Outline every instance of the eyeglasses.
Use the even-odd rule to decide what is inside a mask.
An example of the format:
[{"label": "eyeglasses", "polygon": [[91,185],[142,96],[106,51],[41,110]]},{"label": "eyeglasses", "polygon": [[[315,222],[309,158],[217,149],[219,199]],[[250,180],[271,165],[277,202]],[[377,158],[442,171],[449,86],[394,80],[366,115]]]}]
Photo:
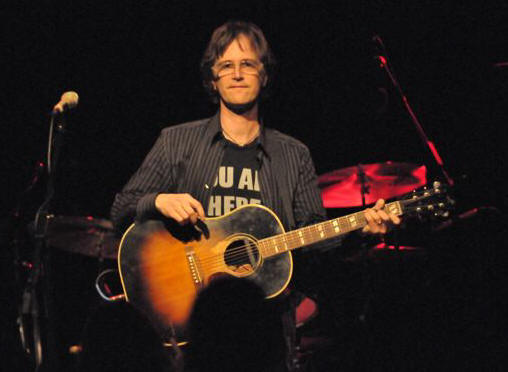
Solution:
[{"label": "eyeglasses", "polygon": [[[256,60],[244,59],[239,62],[239,72],[250,75],[258,75],[263,67],[263,63]],[[217,78],[221,78],[225,76],[235,74],[237,64],[236,64],[231,61],[223,61],[225,62],[220,62],[213,66],[213,70]]]}]

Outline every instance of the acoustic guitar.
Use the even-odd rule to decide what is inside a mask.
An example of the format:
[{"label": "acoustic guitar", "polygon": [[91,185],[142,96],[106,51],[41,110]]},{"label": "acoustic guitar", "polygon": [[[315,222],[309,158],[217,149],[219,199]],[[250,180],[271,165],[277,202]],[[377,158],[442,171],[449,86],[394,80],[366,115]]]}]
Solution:
[{"label": "acoustic guitar", "polygon": [[[226,275],[248,278],[260,286],[268,298],[276,297],[288,286],[293,272],[292,250],[307,246],[363,228],[367,223],[362,211],[285,233],[279,218],[269,208],[259,205],[245,205],[219,218],[208,218],[194,226],[181,226],[169,219],[149,220],[131,225],[121,240],[118,257],[119,271],[126,299],[148,316],[154,325],[164,336],[173,337],[179,342],[184,341],[184,331],[196,297],[201,289],[205,288],[216,275]],[[415,192],[408,198],[385,204],[385,210],[395,215],[420,214],[447,216],[450,200],[439,184],[435,183],[432,189]]]}]

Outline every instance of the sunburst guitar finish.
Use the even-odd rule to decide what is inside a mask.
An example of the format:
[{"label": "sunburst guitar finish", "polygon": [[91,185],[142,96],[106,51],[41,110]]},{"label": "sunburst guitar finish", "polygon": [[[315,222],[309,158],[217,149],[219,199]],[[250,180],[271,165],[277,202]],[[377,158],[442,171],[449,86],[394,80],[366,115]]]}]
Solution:
[{"label": "sunburst guitar finish", "polygon": [[264,291],[266,297],[275,297],[286,288],[291,278],[293,264],[290,251],[266,257],[259,243],[262,239],[283,233],[283,227],[276,215],[266,207],[255,205],[249,205],[238,209],[233,212],[218,218],[210,218],[200,222],[196,227],[188,226],[183,228],[168,221],[154,220],[134,224],[126,231],[120,245],[118,264],[123,287],[127,300],[147,315],[158,330],[164,335],[176,335],[176,341],[184,341],[185,325],[189,317],[197,294],[216,276],[225,275],[244,277],[257,283]]}]

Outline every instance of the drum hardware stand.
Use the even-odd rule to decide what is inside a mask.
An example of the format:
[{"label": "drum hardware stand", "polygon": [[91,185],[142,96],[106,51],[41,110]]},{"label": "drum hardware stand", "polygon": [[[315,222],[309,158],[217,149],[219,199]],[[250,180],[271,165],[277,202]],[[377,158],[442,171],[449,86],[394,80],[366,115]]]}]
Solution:
[{"label": "drum hardware stand", "polygon": [[[358,319],[361,323],[365,323],[367,320],[367,315],[370,309],[371,303],[371,298],[373,295],[372,286],[371,282],[373,279],[368,269],[363,268],[365,276],[364,278],[366,290],[368,291],[366,299],[361,312],[358,317]],[[400,249],[399,235],[397,229],[394,229],[393,234],[394,249],[396,253],[397,267],[399,281],[401,285],[403,281],[403,272],[402,257]],[[370,193],[370,185],[368,185],[368,180],[361,164],[358,164],[358,177],[361,187],[362,209],[366,209],[366,200],[365,195]],[[383,242],[386,239],[382,238]]]},{"label": "drum hardware stand", "polygon": [[[32,261],[21,259],[20,246],[21,227],[23,223],[24,211],[24,202],[39,182],[45,166],[43,162],[37,161],[30,181],[25,189],[19,194],[14,208],[10,215],[10,219],[7,226],[8,236],[7,240],[13,255],[14,283],[16,294],[23,287],[21,275],[21,269],[29,274],[33,267]],[[23,308],[18,308],[18,314],[16,320],[18,330],[22,349],[26,354],[32,353],[29,344],[27,318],[30,314],[29,309],[25,307]]]},{"label": "drum hardware stand", "polygon": [[[363,324],[365,324],[367,320],[367,315],[369,311],[371,304],[371,299],[373,295],[372,290],[372,276],[370,273],[369,263],[366,264],[362,263],[363,265],[362,269],[363,273],[364,286],[368,292],[361,312],[358,317],[358,320]],[[360,181],[360,185],[362,204],[362,209],[366,209],[366,199],[365,195],[370,193],[370,185],[368,185],[368,180],[366,175],[361,164],[358,164],[358,178]],[[368,244],[365,241],[362,245],[362,249],[366,249]]]},{"label": "drum hardware stand", "polygon": [[[53,112],[51,116],[47,155],[47,176],[46,194],[43,202],[37,211],[34,222],[34,251],[32,268],[27,279],[22,298],[18,320],[21,336],[25,338],[27,331],[20,319],[29,318],[32,322],[33,346],[32,351],[35,364],[35,371],[39,370],[43,364],[53,367],[57,360],[53,328],[51,322],[52,306],[49,294],[50,286],[47,269],[49,264],[49,258],[45,245],[50,206],[55,193],[55,177],[60,151],[62,147],[65,130],[65,119],[63,114]],[[44,327],[40,326],[43,320]]]},{"label": "drum hardware stand", "polygon": [[365,173],[361,164],[358,164],[357,169],[358,167],[358,177],[360,181],[361,188],[362,208],[364,209],[366,206],[366,202],[365,195],[370,193],[370,186],[368,185],[368,181]]}]

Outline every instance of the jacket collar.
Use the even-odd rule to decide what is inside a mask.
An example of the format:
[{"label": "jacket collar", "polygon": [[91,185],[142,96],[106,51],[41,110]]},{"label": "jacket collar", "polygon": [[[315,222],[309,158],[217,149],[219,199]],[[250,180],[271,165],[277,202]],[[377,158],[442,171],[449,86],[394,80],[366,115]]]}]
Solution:
[{"label": "jacket collar", "polygon": [[[209,122],[204,135],[205,139],[208,143],[213,144],[218,141],[225,141],[222,131],[222,128],[220,122],[220,110],[215,115],[209,119]],[[269,141],[266,134],[266,130],[262,119],[260,119],[260,134],[256,140],[258,143],[264,154],[270,157],[270,147]]]}]

